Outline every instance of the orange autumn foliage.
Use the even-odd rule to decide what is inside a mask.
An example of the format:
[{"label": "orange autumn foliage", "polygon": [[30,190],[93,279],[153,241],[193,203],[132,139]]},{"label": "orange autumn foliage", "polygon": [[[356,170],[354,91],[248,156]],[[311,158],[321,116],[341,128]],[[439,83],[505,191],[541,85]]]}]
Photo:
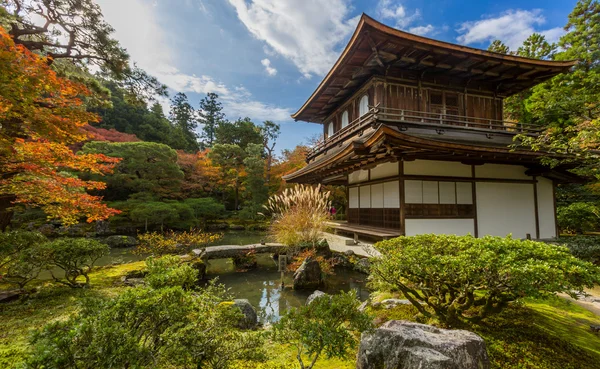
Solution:
[{"label": "orange autumn foliage", "polygon": [[184,173],[184,180],[182,184],[182,191],[186,197],[201,197],[214,192],[218,186],[221,179],[218,168],[214,166],[210,158],[208,157],[209,149],[205,149],[196,153],[187,153],[181,150],[177,150],[177,162],[179,166]]},{"label": "orange autumn foliage", "polygon": [[105,189],[103,182],[85,181],[76,177],[72,172],[87,172],[97,174],[110,173],[120,159],[97,154],[76,155],[68,146],[89,139],[83,127],[98,120],[98,115],[86,111],[83,99],[90,94],[84,85],[59,77],[48,65],[47,60],[14,43],[4,29],[0,27],[0,168],[2,175],[0,182],[0,196],[13,198],[13,203],[42,208],[50,218],[60,219],[66,225],[74,224],[83,216],[89,222],[104,219],[119,212],[102,204],[101,197],[89,195],[86,190]]}]

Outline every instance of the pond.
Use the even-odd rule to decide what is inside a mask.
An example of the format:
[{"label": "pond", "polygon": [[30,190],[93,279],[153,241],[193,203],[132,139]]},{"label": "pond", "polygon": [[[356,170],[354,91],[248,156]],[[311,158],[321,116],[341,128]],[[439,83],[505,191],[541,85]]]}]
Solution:
[{"label": "pond", "polygon": [[[278,270],[276,263],[269,254],[257,254],[259,268],[245,272],[236,272],[231,259],[222,259],[210,260],[207,271],[209,278],[218,278],[218,281],[228,287],[235,298],[246,299],[256,308],[260,321],[264,323],[278,321],[281,315],[291,308],[304,305],[307,298],[313,291],[295,291],[288,287],[281,289],[281,274]],[[327,293],[333,294],[345,291],[356,290],[361,301],[367,300],[370,292],[366,287],[366,275],[347,268],[336,268],[334,275],[328,276],[325,286],[319,289]],[[292,273],[284,273],[284,282],[287,287],[292,285]]]}]

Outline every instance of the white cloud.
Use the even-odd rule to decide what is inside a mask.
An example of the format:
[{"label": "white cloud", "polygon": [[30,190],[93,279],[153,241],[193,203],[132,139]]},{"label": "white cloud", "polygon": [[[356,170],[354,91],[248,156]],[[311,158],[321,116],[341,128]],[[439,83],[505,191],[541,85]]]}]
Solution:
[{"label": "white cloud", "polygon": [[409,28],[408,31],[411,33],[423,36],[430,35],[435,32],[435,27],[429,24],[430,25],[422,26],[417,26]]},{"label": "white cloud", "polygon": [[460,43],[469,44],[483,42],[490,42],[496,39],[499,39],[512,49],[516,49],[521,46],[522,42],[534,32],[538,32],[545,35],[550,42],[555,41],[563,34],[561,28],[554,28],[547,30],[538,30],[546,21],[539,8],[530,11],[526,10],[509,10],[495,17],[489,17],[476,21],[465,22],[461,24],[457,31],[462,34],[456,38]]},{"label": "white cloud", "polygon": [[261,64],[265,67],[265,70],[269,76],[275,76],[277,73],[277,69],[271,66],[271,62],[268,58],[264,58],[266,59],[261,60]]},{"label": "white cloud", "polygon": [[[101,7],[107,22],[115,28],[115,36],[127,50],[133,60],[143,69],[177,92],[192,92],[202,94],[213,92],[218,94],[222,100],[225,113],[233,117],[242,116],[260,120],[269,119],[277,121],[289,120],[290,110],[262,103],[253,99],[251,94],[242,87],[231,88],[210,76],[204,75],[187,74],[177,68],[177,51],[172,49],[171,44],[165,37],[165,32],[160,26],[155,14],[156,8],[142,0],[132,0],[117,2],[110,0],[96,0]],[[166,101],[160,101],[163,107]],[[137,19],[136,23],[130,20]]]},{"label": "white cloud", "polygon": [[235,9],[240,20],[254,37],[265,42],[270,49],[294,63],[302,74],[308,78],[313,74],[325,75],[338,57],[336,50],[341,42],[353,31],[360,17],[349,18],[350,10],[350,0],[330,0],[326,1],[312,0],[240,0],[227,0]]}]

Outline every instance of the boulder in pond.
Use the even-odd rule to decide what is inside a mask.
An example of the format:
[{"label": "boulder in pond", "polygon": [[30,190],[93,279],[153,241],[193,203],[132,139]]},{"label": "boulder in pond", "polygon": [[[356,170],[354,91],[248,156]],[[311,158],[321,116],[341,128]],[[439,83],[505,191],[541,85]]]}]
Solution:
[{"label": "boulder in pond", "polygon": [[317,288],[322,285],[323,280],[322,277],[322,272],[320,266],[318,262],[315,258],[309,256],[305,259],[301,265],[294,274],[293,285],[293,289],[312,289]]},{"label": "boulder in pond", "polygon": [[370,262],[368,258],[362,258],[358,260],[354,266],[354,269],[360,272],[364,273],[369,274],[370,268]]},{"label": "boulder in pond", "polygon": [[256,311],[249,301],[246,299],[235,299],[233,305],[235,306],[242,312],[243,316],[239,322],[238,327],[242,329],[251,329],[255,328],[258,323],[258,319]]},{"label": "boulder in pond", "polygon": [[114,235],[106,238],[104,241],[110,248],[123,248],[132,247],[137,245],[137,241],[135,237],[123,235]]},{"label": "boulder in pond", "polygon": [[313,301],[317,299],[317,298],[326,297],[330,298],[331,296],[319,290],[315,290],[307,299],[306,301],[306,305],[310,305]]},{"label": "boulder in pond", "polygon": [[202,280],[205,278],[206,274],[207,266],[205,262],[201,260],[193,260],[190,264],[190,266],[194,269],[198,271],[198,280]]},{"label": "boulder in pond", "polygon": [[364,333],[361,338],[356,367],[358,369],[410,369],[414,368],[427,369],[490,369],[490,364],[484,340],[474,333],[463,330],[446,330],[423,324],[393,320],[385,323],[372,333]]}]

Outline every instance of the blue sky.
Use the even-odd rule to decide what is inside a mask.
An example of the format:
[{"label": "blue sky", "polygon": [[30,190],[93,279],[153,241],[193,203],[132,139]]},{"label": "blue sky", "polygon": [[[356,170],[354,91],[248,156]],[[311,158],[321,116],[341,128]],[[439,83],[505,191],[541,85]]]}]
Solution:
[{"label": "blue sky", "polygon": [[[485,48],[495,39],[500,39],[515,49],[532,32],[541,32],[552,42],[558,39],[576,0],[517,1],[511,0],[498,1],[402,0],[97,0],[107,20],[116,30],[115,36],[129,52],[133,61],[166,84],[172,93],[185,92],[195,107],[207,92],[219,93],[229,120],[247,116],[258,122],[268,119],[281,123],[282,132],[277,149],[288,149],[322,132],[320,125],[293,121],[289,116],[299,108],[314,90],[337,58],[354,30],[359,16],[364,12],[382,22],[407,31],[450,42]],[[162,101],[165,108],[169,101]]]}]

